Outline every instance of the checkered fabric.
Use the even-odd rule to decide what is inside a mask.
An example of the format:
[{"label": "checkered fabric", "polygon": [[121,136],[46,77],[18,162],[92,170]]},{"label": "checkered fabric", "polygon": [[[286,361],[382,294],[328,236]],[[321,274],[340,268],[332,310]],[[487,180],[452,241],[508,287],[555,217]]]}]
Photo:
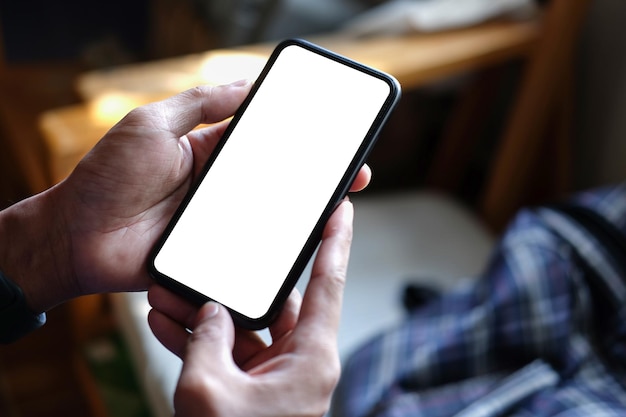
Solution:
[{"label": "checkered fabric", "polygon": [[[558,209],[546,207],[521,210],[504,234],[483,274],[475,280],[442,295],[411,313],[406,321],[374,338],[351,355],[347,362],[333,402],[332,413],[333,417],[473,416],[626,416],[626,252],[614,242],[608,250],[604,236],[598,236]],[[579,193],[567,204],[591,209],[613,227],[622,238],[626,233],[626,184]]]}]

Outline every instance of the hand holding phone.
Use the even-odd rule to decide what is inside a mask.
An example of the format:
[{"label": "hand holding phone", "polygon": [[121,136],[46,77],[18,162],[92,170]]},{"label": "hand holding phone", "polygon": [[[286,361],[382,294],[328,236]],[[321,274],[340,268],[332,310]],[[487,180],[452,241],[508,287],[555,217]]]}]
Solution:
[{"label": "hand holding phone", "polygon": [[331,213],[345,195],[372,148],[377,135],[399,98],[401,88],[392,77],[344,58],[304,41],[290,40],[278,45],[245,102],[238,110],[195,185],[178,209],[152,254],[149,267],[152,276],[161,284],[197,303],[212,299],[227,307],[238,325],[258,330],[269,324],[292,289],[318,244],[322,230]]}]

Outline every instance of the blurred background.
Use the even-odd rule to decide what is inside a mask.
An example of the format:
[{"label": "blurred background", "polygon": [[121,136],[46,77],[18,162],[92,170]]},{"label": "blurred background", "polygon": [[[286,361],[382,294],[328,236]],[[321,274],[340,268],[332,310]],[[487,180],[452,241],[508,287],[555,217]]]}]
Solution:
[{"label": "blurred background", "polygon": [[[59,2],[4,0],[0,3],[0,209],[62,181],[80,158],[112,124],[133,107],[201,83],[218,83],[256,74],[272,45],[282,38],[297,36],[311,39],[390,72],[403,80],[403,98],[369,160],[376,176],[366,194],[384,200],[386,196],[435,190],[457,202],[494,239],[519,206],[544,202],[578,190],[621,181],[626,177],[626,49],[626,3],[621,0],[555,0],[525,3],[515,10],[495,9],[496,1],[470,16],[451,18],[450,2],[429,14],[442,19],[420,20],[421,10],[409,8],[416,18],[408,24],[400,8],[412,3],[435,3],[439,0],[390,1],[374,0],[150,0],[91,2],[64,0]],[[154,407],[146,394],[124,337],[114,330],[118,327],[110,298],[94,297],[53,310],[44,329],[11,346],[0,347],[0,416],[61,416],[154,415]],[[101,334],[114,334],[102,343]]]}]

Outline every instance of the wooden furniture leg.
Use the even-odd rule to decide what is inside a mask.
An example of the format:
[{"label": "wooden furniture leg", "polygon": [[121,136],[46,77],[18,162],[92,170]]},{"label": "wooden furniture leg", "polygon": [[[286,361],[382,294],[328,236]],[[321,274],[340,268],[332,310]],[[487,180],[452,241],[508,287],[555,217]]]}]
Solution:
[{"label": "wooden furniture leg", "polygon": [[522,205],[529,190],[533,162],[546,147],[542,142],[545,138],[544,133],[557,101],[558,93],[563,91],[564,74],[570,71],[574,46],[580,26],[589,4],[589,0],[552,0],[547,6],[542,37],[530,60],[509,122],[495,157],[495,163],[491,170],[480,207],[482,215],[496,230],[502,228],[517,209]]}]

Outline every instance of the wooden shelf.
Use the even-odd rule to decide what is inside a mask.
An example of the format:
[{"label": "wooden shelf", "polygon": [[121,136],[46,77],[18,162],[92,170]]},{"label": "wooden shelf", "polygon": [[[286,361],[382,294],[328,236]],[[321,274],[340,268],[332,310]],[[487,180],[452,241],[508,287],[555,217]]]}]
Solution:
[{"label": "wooden shelf", "polygon": [[[66,176],[82,157],[112,125],[116,118],[104,121],[97,115],[97,106],[108,97],[122,97],[136,105],[163,98],[200,84],[211,82],[212,66],[227,65],[238,70],[226,71],[232,79],[220,78],[221,82],[236,81],[244,73],[257,75],[275,44],[260,44],[228,49],[212,50],[208,52],[84,73],[77,79],[77,89],[86,104],[51,110],[41,115],[40,124],[50,156],[49,162],[53,181],[57,182]],[[336,34],[315,36],[311,40],[334,51],[392,74],[399,80],[405,90],[417,88],[459,74],[480,70],[513,59],[525,57],[532,51],[539,35],[538,21],[508,21],[491,23],[459,30],[429,34],[413,34],[402,36],[360,39],[347,38]]]},{"label": "wooden shelf", "polygon": [[[532,51],[540,33],[540,25],[536,20],[524,21],[500,21],[458,30],[426,34],[364,38],[352,38],[339,34],[331,34],[312,36],[307,39],[340,54],[394,75],[405,89],[412,89],[451,76],[480,69],[512,59],[526,56]],[[139,64],[125,66],[110,70],[89,72],[80,76],[77,82],[77,90],[86,101],[96,99],[104,93],[114,91],[124,91],[136,94],[161,95],[166,96],[211,80],[204,77],[204,66],[216,57],[239,55],[244,60],[246,56],[258,58],[262,65],[273,49],[275,42],[225,49],[217,49],[202,53]],[[251,59],[249,65],[255,65]],[[236,81],[236,74],[231,81]]]}]

